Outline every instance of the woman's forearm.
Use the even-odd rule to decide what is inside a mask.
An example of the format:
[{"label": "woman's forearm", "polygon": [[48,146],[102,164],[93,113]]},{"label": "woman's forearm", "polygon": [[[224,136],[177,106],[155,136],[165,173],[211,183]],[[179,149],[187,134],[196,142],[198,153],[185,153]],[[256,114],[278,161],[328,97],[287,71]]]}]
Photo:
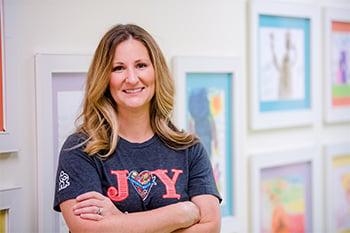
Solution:
[{"label": "woman's forearm", "polygon": [[196,204],[199,208],[201,217],[200,218],[199,222],[187,228],[179,229],[174,231],[173,233],[195,233],[199,232],[204,233],[219,233],[221,228],[221,213],[219,205],[219,203],[216,197],[209,195],[201,195],[192,198],[192,202]]},{"label": "woman's forearm", "polygon": [[[118,216],[119,223],[113,222],[112,225],[123,225],[124,230],[119,232],[138,233],[145,232],[156,233],[161,233],[172,232],[178,229],[187,228],[191,226],[196,223],[199,219],[199,212],[197,208],[193,203],[189,202],[182,202],[177,204],[171,205],[153,210],[144,212],[140,212],[129,214],[122,216]],[[111,218],[106,221],[114,221],[112,216]]]},{"label": "woman's forearm", "polygon": [[[65,203],[61,204],[61,208],[68,226],[72,233],[79,232],[112,232],[116,233],[120,232],[137,233],[157,233],[157,232],[161,233],[172,232],[181,228],[187,228],[199,221],[199,211],[196,205],[191,202],[179,202],[181,203],[174,204],[156,209],[148,211],[126,214],[119,213],[114,215],[104,216],[101,220],[97,221],[83,219],[78,215],[74,215],[71,207],[75,204],[73,203],[69,204]],[[67,202],[73,201],[72,199]]]}]

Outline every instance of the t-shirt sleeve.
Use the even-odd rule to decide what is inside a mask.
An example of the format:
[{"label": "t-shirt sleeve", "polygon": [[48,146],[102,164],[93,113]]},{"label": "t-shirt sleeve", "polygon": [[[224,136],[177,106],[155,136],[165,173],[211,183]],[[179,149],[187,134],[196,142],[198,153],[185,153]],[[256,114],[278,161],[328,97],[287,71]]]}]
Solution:
[{"label": "t-shirt sleeve", "polygon": [[61,149],[57,170],[55,187],[54,202],[54,210],[61,211],[59,206],[63,201],[76,198],[79,195],[89,191],[93,191],[102,192],[101,183],[94,160],[83,151],[83,146],[78,146],[83,142],[82,137],[77,134],[75,134],[69,137],[68,137]]},{"label": "t-shirt sleeve", "polygon": [[189,149],[190,157],[190,165],[189,170],[190,168],[189,189],[189,193],[190,197],[206,194],[210,194],[216,196],[219,200],[221,204],[222,198],[217,188],[213,173],[212,165],[210,161],[209,157],[202,143],[198,143],[193,146]]}]

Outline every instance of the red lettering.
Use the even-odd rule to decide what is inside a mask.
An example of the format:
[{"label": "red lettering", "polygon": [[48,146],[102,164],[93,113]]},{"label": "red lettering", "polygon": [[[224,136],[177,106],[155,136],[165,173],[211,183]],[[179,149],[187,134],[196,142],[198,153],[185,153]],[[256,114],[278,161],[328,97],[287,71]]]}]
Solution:
[{"label": "red lettering", "polygon": [[110,186],[107,191],[107,196],[112,200],[118,202],[125,200],[129,195],[129,192],[127,178],[128,171],[126,170],[111,170],[111,174],[117,175],[116,176],[117,180],[117,185],[118,189],[113,186]]},{"label": "red lettering", "polygon": [[153,173],[151,174],[155,174],[164,184],[166,188],[166,194],[165,194],[161,197],[166,198],[175,198],[180,199],[181,195],[176,193],[176,190],[175,185],[177,180],[180,174],[184,172],[182,170],[174,169],[171,170],[174,174],[171,180],[167,174],[165,174],[169,171],[165,170],[159,169],[151,172]]}]

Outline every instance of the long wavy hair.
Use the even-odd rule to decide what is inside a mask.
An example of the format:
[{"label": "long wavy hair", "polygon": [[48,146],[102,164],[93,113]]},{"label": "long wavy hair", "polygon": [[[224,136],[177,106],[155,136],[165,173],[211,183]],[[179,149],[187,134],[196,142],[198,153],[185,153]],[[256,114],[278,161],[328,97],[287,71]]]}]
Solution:
[{"label": "long wavy hair", "polygon": [[167,146],[176,150],[184,149],[198,142],[198,137],[194,135],[178,129],[171,120],[174,103],[174,96],[175,92],[174,83],[163,55],[159,47],[151,35],[142,28],[136,25],[130,24],[123,25],[119,24],[110,29],[102,38],[94,54],[87,76],[83,106],[83,110],[76,122],[81,122],[77,129],[77,132],[84,133],[87,137],[84,151],[90,155],[95,155],[106,158],[112,154],[117,146],[118,136],[118,122],[117,117],[118,107],[110,92],[109,83],[112,70],[112,63],[114,56],[116,47],[122,42],[131,38],[140,41],[146,47],[155,71],[155,94],[151,100],[150,109],[150,119],[152,129]]}]

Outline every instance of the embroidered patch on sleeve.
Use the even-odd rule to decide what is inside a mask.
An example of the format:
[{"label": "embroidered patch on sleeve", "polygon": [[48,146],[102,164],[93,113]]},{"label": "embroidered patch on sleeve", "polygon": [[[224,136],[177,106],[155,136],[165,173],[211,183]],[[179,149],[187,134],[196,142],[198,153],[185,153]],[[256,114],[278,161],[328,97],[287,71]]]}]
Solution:
[{"label": "embroidered patch on sleeve", "polygon": [[69,179],[69,175],[62,170],[60,173],[59,178],[59,190],[57,191],[60,191],[66,188],[70,185]]}]

